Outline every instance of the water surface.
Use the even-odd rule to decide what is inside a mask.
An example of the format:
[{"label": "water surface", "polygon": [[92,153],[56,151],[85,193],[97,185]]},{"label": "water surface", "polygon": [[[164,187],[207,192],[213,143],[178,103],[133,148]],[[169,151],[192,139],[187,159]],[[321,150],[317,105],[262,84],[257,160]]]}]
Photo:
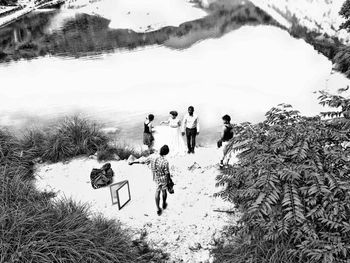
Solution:
[{"label": "water surface", "polygon": [[[234,122],[262,120],[266,111],[279,103],[289,103],[306,115],[316,115],[321,109],[317,102],[315,91],[326,88],[331,89],[341,88],[349,82],[339,74],[331,74],[332,63],[302,40],[293,39],[286,31],[274,26],[262,25],[264,21],[273,24],[263,12],[257,20],[258,11],[252,8],[248,15],[245,9],[222,13],[224,16],[217,20],[198,20],[179,27],[167,27],[151,32],[139,33],[126,29],[114,29],[109,26],[111,20],[98,16],[81,13],[71,16],[57,27],[58,17],[62,15],[62,11],[52,11],[35,13],[2,30],[0,34],[2,51],[10,62],[0,66],[0,74],[1,86],[0,95],[3,99],[0,105],[0,123],[6,126],[27,127],[54,118],[79,112],[93,118],[101,120],[109,126],[118,126],[122,131],[122,137],[134,141],[141,141],[142,122],[148,113],[155,113],[157,122],[163,120],[170,110],[177,110],[182,116],[189,105],[193,105],[200,117],[203,128],[202,138],[216,139],[222,115],[230,114]],[[236,18],[243,13],[248,17],[255,17],[251,25],[237,24]],[[29,57],[37,57],[29,60],[23,59],[23,53]],[[213,26],[218,21],[220,26]],[[21,60],[13,62],[16,58]]]}]

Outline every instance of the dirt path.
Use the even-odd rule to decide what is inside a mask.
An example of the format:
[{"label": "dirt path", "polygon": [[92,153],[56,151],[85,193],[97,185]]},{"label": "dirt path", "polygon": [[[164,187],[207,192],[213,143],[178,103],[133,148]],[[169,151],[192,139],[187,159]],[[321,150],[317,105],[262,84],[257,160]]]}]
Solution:
[{"label": "dirt path", "polygon": [[118,219],[133,231],[136,238],[144,235],[148,242],[156,248],[160,248],[171,255],[169,262],[211,262],[210,249],[223,238],[220,233],[223,227],[229,222],[236,222],[237,215],[219,212],[213,210],[232,210],[232,205],[224,202],[220,199],[212,197],[219,189],[215,187],[215,178],[218,172],[216,165],[219,155],[219,151],[213,148],[200,148],[195,155],[190,155],[169,159],[175,185],[175,194],[168,196],[168,207],[161,216],[157,216],[154,201],[154,186],[149,168],[144,165],[136,165],[130,166],[124,161],[110,163],[116,174],[115,182],[126,179],[130,182],[131,201],[121,210],[111,204],[109,188],[104,188],[95,190],[91,188],[89,180],[89,173],[92,167],[102,166],[96,160],[88,159],[75,159],[67,164],[39,165],[37,172],[38,176],[37,185],[38,189],[52,189],[58,192],[58,198],[64,196],[77,200],[90,203],[92,212],[104,214],[106,217]]}]

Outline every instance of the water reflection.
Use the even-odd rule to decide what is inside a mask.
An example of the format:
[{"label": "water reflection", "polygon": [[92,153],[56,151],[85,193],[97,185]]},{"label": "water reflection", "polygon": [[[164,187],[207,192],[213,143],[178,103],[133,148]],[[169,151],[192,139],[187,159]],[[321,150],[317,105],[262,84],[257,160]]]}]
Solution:
[{"label": "water reflection", "polygon": [[28,59],[46,55],[65,56],[69,57],[94,56],[100,54],[112,52],[116,49],[132,49],[149,45],[163,45],[174,48],[186,48],[190,46],[194,43],[203,39],[218,37],[245,24],[275,24],[274,20],[268,15],[251,4],[245,4],[240,6],[236,6],[229,10],[224,9],[218,10],[203,18],[181,24],[179,27],[167,26],[155,31],[143,33],[139,33],[126,29],[113,29],[109,28],[110,20],[102,17],[83,13],[77,13],[69,19],[59,28],[52,32],[48,30],[53,20],[64,16],[67,10],[39,11],[34,12],[22,18],[16,22],[4,28],[0,29],[0,62],[6,62],[23,58]]}]

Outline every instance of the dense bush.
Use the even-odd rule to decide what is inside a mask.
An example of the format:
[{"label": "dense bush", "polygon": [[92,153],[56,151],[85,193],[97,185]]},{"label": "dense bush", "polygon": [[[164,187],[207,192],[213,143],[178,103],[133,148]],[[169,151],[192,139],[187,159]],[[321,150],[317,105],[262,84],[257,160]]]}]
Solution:
[{"label": "dense bush", "polygon": [[5,5],[3,6],[12,5],[16,5],[18,1],[16,0],[0,0],[0,5]]},{"label": "dense bush", "polygon": [[93,154],[102,148],[106,147],[108,143],[108,138],[104,133],[100,131],[100,126],[96,123],[80,117],[75,116],[66,118],[53,127],[49,127],[46,131],[42,131],[39,129],[30,130],[25,133],[21,141],[22,147],[34,158],[41,158],[45,161],[55,162],[81,155],[88,155]]},{"label": "dense bush", "polygon": [[266,115],[266,121],[254,125],[242,124],[240,130],[230,143],[230,151],[237,152],[238,162],[224,171],[218,177],[218,184],[226,187],[217,195],[234,203],[243,214],[238,226],[230,228],[236,236],[234,245],[215,249],[218,262],[346,262],[350,257],[350,175],[349,150],[346,146],[349,140],[350,116],[350,101],[340,96],[333,96],[323,92],[320,97],[321,104],[338,109],[313,117],[303,117],[289,105],[282,105],[269,111]]},{"label": "dense bush", "polygon": [[339,13],[342,16],[347,20],[341,25],[341,28],[346,29],[350,32],[350,0],[346,0],[343,4],[343,5]]},{"label": "dense bush", "polygon": [[26,178],[32,175],[33,170],[32,169],[33,163],[30,152],[22,148],[20,141],[6,130],[0,130],[0,166],[11,166],[16,167],[17,171],[23,175],[25,179]]},{"label": "dense bush", "polygon": [[[74,118],[65,120],[54,129],[50,135],[37,130],[28,133],[20,140],[13,136],[8,131],[0,130],[0,263],[29,262],[51,263],[100,262],[166,262],[166,256],[162,252],[150,249],[143,240],[132,240],[127,230],[121,228],[121,224],[117,221],[105,219],[101,217],[93,217],[85,205],[76,203],[71,200],[52,201],[53,193],[41,193],[36,190],[32,182],[33,174],[33,159],[41,156],[43,152],[50,152],[48,147],[59,134],[69,141],[69,155],[78,154],[95,150],[99,147],[99,143],[105,144],[104,137],[96,130],[95,125],[83,120]],[[58,147],[51,156],[59,156],[55,160],[68,157],[66,151]],[[62,139],[61,145],[66,145]]]},{"label": "dense bush", "polygon": [[350,46],[344,46],[340,48],[339,49],[335,57],[334,56],[335,70],[336,70],[343,73],[349,78],[350,78]]}]

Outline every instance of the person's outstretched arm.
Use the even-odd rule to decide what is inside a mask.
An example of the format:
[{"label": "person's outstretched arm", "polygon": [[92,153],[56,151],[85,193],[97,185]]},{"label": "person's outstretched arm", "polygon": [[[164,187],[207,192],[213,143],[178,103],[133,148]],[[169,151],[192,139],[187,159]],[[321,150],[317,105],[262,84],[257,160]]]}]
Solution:
[{"label": "person's outstretched arm", "polygon": [[161,121],[160,123],[161,125],[164,124],[169,124],[170,122],[170,117],[169,119],[165,121]]}]

